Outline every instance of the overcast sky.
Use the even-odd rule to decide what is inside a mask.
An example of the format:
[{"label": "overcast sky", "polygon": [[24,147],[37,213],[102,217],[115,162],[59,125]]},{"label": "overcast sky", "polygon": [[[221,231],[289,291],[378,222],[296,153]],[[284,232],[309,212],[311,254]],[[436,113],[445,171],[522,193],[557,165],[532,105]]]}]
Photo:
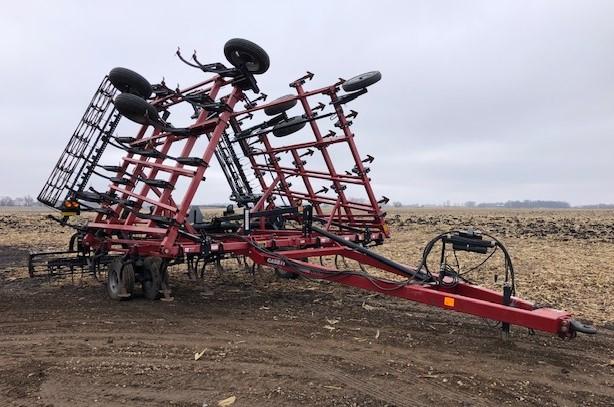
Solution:
[{"label": "overcast sky", "polygon": [[[236,2],[174,1],[36,1],[4,2],[0,16],[1,82],[0,117],[3,128],[0,155],[0,195],[36,195],[73,131],[101,78],[115,65],[135,69],[154,83],[165,77],[169,85],[190,85],[204,75],[183,65],[173,55],[178,45],[189,55],[194,48],[203,62],[224,61],[222,49],[227,38],[244,37],[261,45],[270,55],[271,69],[258,79],[262,90],[274,97],[289,93],[288,83],[308,70],[317,74],[310,86],[320,86],[370,70],[381,70],[383,79],[349,107],[361,112],[353,127],[361,153],[376,156],[371,173],[377,194],[407,203],[429,203],[523,199],[566,200],[573,204],[614,201],[614,1],[577,1],[337,1],[252,1]],[[225,202],[229,193],[218,173],[197,197],[200,202]]]}]

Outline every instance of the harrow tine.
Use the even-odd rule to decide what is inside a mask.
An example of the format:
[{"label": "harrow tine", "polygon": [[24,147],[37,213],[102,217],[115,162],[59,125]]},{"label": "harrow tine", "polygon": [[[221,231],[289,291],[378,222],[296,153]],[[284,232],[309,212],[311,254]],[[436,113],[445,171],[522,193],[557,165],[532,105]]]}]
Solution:
[{"label": "harrow tine", "polygon": [[347,120],[348,119],[355,118],[358,114],[358,112],[354,110],[350,110],[351,113],[345,116]]},{"label": "harrow tine", "polygon": [[363,159],[362,162],[365,163],[371,163],[373,162],[375,158],[372,156],[368,154],[367,153],[367,158]]},{"label": "harrow tine", "polygon": [[314,150],[310,148],[308,148],[306,152],[300,155],[299,157],[309,156],[313,156],[314,152]]},{"label": "harrow tine", "polygon": [[312,112],[314,112],[318,110],[323,111],[326,106],[324,103],[320,102],[319,102],[317,106],[311,108]]},{"label": "harrow tine", "polygon": [[240,126],[243,125],[244,121],[247,120],[251,120],[253,118],[253,114],[251,112],[247,114],[244,117],[239,120],[237,120],[237,124]]},{"label": "harrow tine", "polygon": [[253,100],[250,101],[246,96],[245,98],[247,102],[243,105],[245,109],[251,109],[257,106],[257,102],[260,101],[266,101],[268,95],[262,92],[261,92],[259,96]]},{"label": "harrow tine", "polygon": [[378,202],[377,200],[378,204],[385,204],[383,205],[387,204],[390,200],[388,197],[384,196],[382,196],[382,200],[381,198]]},{"label": "harrow tine", "polygon": [[300,84],[304,84],[306,80],[312,80],[314,76],[314,73],[307,71],[305,75],[301,77],[289,84],[290,87],[296,87]]}]

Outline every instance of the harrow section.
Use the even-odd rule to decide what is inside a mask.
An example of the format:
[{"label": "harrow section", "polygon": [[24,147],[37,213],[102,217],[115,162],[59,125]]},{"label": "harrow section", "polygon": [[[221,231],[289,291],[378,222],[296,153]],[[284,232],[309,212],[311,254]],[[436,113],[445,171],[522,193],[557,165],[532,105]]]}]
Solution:
[{"label": "harrow section", "polygon": [[109,140],[118,124],[121,117],[114,107],[112,100],[117,91],[105,75],[93,97],[76,129],[70,139],[39,195],[38,200],[46,205],[56,208],[61,208],[64,201],[74,194],[83,192],[103,153]]},{"label": "harrow section", "polygon": [[[144,297],[172,299],[167,266],[185,263],[191,276],[203,275],[205,265],[230,257],[252,259],[254,272],[257,265],[266,265],[291,275],[322,279],[499,321],[506,335],[511,323],[572,338],[577,332],[594,333],[594,328],[578,323],[566,312],[540,307],[516,297],[513,268],[507,250],[494,238],[472,231],[453,231],[439,236],[428,245],[419,267],[406,267],[380,255],[370,248],[384,243],[390,235],[383,208],[389,198],[377,198],[371,186],[370,167],[375,157],[359,153],[352,127],[358,113],[347,106],[382,78],[377,70],[311,90],[305,84],[315,76],[310,72],[290,83],[291,93],[268,102],[255,80],[269,68],[269,57],[261,47],[243,39],[229,40],[223,50],[232,68],[219,63],[202,64],[194,54],[189,61],[177,51],[180,61],[209,75],[208,79],[183,89],[169,89],[164,82],[152,86],[144,77],[124,68],[116,68],[104,79],[84,117],[39,196],[40,201],[55,208],[63,193],[67,201],[60,207],[64,214],[93,211],[96,217],[85,226],[72,225],[78,231],[64,260],[54,252],[46,267],[50,274],[61,274],[63,268],[107,272],[107,290],[112,299],[127,299],[136,293],[135,284],[140,282]],[[455,251],[488,254],[500,249],[505,258],[503,294],[470,284],[447,260],[446,247]],[[214,155],[228,183],[231,199],[242,211],[237,214],[231,204],[223,215],[206,220],[192,203],[213,165]],[[357,260],[361,270],[341,270],[308,261],[325,255]],[[194,113],[188,126],[175,128],[169,121],[178,105],[189,106]],[[134,138],[114,135],[120,115],[141,126]],[[98,164],[107,144],[122,153],[120,165]],[[442,247],[438,273],[429,271],[427,255],[438,241]],[[109,182],[105,192],[86,186],[92,174]],[[392,274],[390,279],[376,277],[366,271],[365,265]],[[45,254],[31,255],[31,275],[37,275],[35,265]],[[58,221],[68,226],[68,215]]]}]

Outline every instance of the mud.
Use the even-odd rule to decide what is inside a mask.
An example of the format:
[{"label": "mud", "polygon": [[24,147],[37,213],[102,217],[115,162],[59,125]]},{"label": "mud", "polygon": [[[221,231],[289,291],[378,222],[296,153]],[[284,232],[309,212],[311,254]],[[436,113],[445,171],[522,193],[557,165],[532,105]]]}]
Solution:
[{"label": "mud", "polygon": [[[216,406],[218,401],[235,395],[235,406],[303,405],[316,406],[401,406],[576,405],[609,406],[614,404],[614,331],[601,327],[600,335],[568,341],[515,328],[511,341],[502,341],[498,330],[482,320],[449,313],[411,303],[325,284],[296,280],[279,280],[269,270],[254,278],[243,271],[214,272],[206,281],[193,284],[180,275],[174,277],[174,302],[151,302],[141,297],[125,302],[112,302],[105,297],[103,286],[86,281],[72,285],[26,284],[20,280],[1,284],[0,296],[0,405],[79,406],[83,405]],[[202,358],[195,360],[195,353],[204,351]]]},{"label": "mud", "polygon": [[62,249],[72,233],[37,213],[8,214],[0,220],[0,406],[217,406],[219,401],[235,396],[234,406],[559,406],[614,406],[614,326],[611,283],[613,212],[401,211],[397,219],[392,213],[394,239],[379,249],[381,253],[408,264],[416,264],[421,248],[434,234],[465,225],[476,226],[506,238],[518,271],[520,295],[536,301],[547,301],[597,323],[600,333],[594,337],[582,336],[569,341],[515,327],[510,340],[502,341],[499,330],[486,321],[328,283],[280,279],[269,269],[253,275],[226,265],[227,271],[210,270],[204,280],[192,283],[181,271],[171,274],[174,302],[149,301],[140,296],[126,302],[108,301],[102,284],[88,277],[60,280],[28,279],[25,261],[28,250]]}]

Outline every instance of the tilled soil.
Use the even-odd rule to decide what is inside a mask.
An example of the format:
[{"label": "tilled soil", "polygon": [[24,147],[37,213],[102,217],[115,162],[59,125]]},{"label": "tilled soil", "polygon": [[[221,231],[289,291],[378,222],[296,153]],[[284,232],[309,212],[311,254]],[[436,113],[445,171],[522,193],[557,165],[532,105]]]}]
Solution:
[{"label": "tilled soil", "polygon": [[[595,337],[584,336],[568,341],[515,328],[511,341],[503,342],[497,329],[478,319],[452,314],[415,304],[325,284],[297,280],[279,281],[269,271],[254,279],[243,272],[226,271],[213,280],[191,284],[176,276],[173,302],[151,302],[142,298],[116,303],[106,298],[101,284],[50,285],[23,280],[3,284],[0,295],[0,405],[40,406],[142,405],[215,406],[221,400],[235,395],[237,406],[302,405],[316,406],[529,405],[577,405],[610,406],[614,404],[614,331],[605,328]],[[193,355],[198,352],[205,352],[198,361]]]},{"label": "tilled soil", "polygon": [[[235,396],[234,406],[422,406],[563,405],[614,406],[614,336],[610,303],[602,302],[605,313],[596,336],[581,336],[569,342],[543,334],[530,335],[525,328],[514,327],[510,341],[502,341],[498,329],[490,326],[487,321],[327,283],[281,279],[268,269],[253,276],[242,270],[210,271],[204,281],[191,282],[181,273],[172,274],[174,302],[149,301],[138,295],[130,301],[114,302],[106,298],[103,285],[88,277],[49,282],[24,278],[26,249],[40,245],[34,236],[31,244],[24,238],[13,246],[5,234],[0,252],[0,293],[0,406],[170,406],[217,406],[220,401]],[[403,246],[414,249],[416,236],[433,231],[419,229],[416,222],[408,222],[411,233],[395,225],[397,246],[388,246],[392,256],[402,261],[405,254],[393,254]],[[512,245],[535,255],[535,261],[543,261],[536,248],[547,246],[564,250],[566,246],[554,240],[528,240],[527,249],[511,237]],[[586,295],[579,297],[589,305],[598,300]],[[609,243],[596,242],[606,253]],[[548,272],[561,273],[540,262]],[[554,287],[545,286],[544,291],[557,293]],[[53,227],[41,233],[55,233]]]}]

